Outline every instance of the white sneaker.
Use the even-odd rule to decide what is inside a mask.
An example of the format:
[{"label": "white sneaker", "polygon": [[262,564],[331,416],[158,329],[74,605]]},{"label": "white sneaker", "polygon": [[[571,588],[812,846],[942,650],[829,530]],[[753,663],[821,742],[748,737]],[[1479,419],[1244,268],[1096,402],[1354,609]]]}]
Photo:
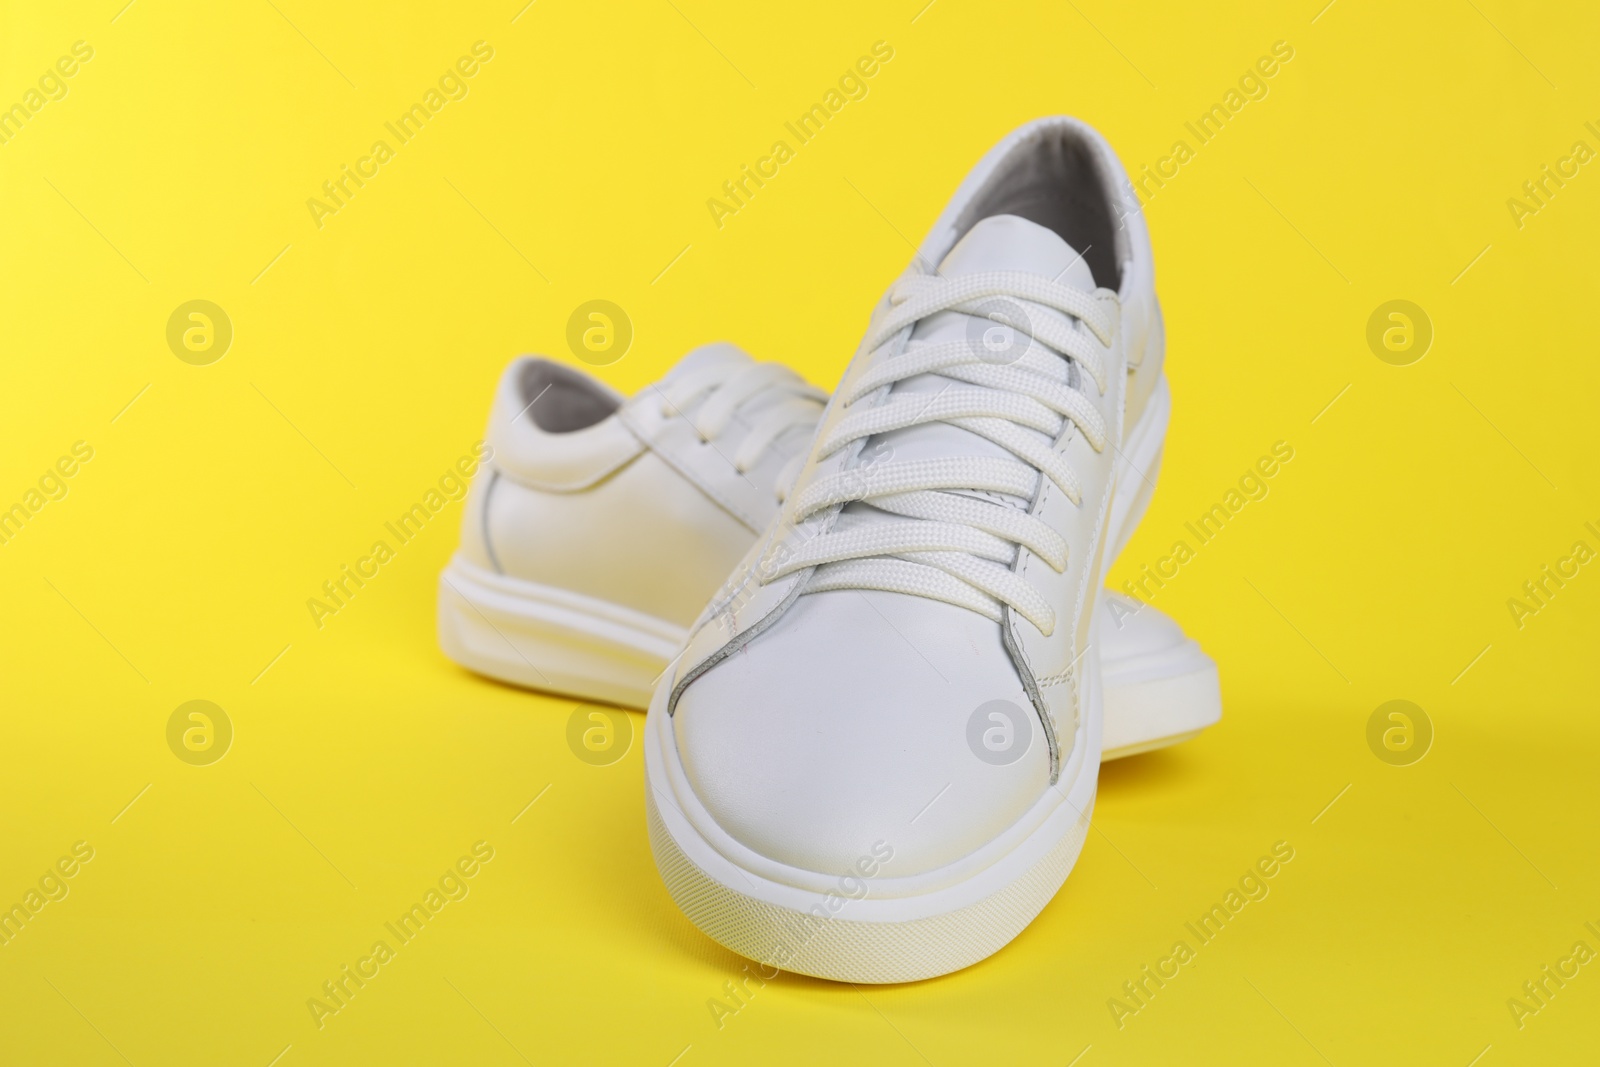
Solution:
[{"label": "white sneaker", "polygon": [[627,706],[644,707],[657,678],[684,641],[690,624],[775,515],[808,445],[828,396],[781,365],[755,362],[731,344],[712,344],[688,353],[664,379],[629,399],[577,370],[544,359],[517,359],[502,376],[491,413],[487,440],[493,452],[475,477],[465,505],[461,547],[440,577],[439,637],[445,653],[464,666],[509,682]]},{"label": "white sneaker", "polygon": [[[461,546],[439,580],[439,637],[445,653],[459,664],[502,681],[640,709],[648,705],[652,685],[687,638],[689,625],[777,513],[821,415],[823,395],[781,368],[759,364],[725,343],[693,351],[663,380],[629,401],[580,371],[541,359],[519,358],[502,375],[488,426],[493,455],[476,478],[465,506]],[[1107,592],[1101,654],[1107,684],[1105,760],[1181,742],[1219,719],[1221,703],[1216,666],[1178,626],[1153,608]],[[702,445],[696,425],[713,432]],[[735,459],[749,467],[741,477]]]},{"label": "white sneaker", "polygon": [[1137,478],[1118,477],[1119,461],[1148,472],[1160,453],[1166,395],[1158,380],[1162,337],[1143,216],[1121,209],[1127,178],[1106,141],[1082,122],[1061,118],[1036,121],[1005,138],[969,175],[904,276],[890,288],[827,411],[782,517],[710,604],[654,695],[644,731],[648,818],[657,865],[675,902],[702,930],[733,951],[778,968],[852,982],[903,982],[948,973],[991,955],[1025,927],[1065,881],[1087,833],[1103,745],[1099,597],[1106,570],[1148,494]]}]

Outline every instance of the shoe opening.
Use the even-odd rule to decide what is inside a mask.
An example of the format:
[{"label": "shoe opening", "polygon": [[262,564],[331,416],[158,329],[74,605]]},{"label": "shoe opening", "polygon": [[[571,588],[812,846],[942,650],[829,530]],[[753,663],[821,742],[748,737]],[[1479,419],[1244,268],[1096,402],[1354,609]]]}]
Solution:
[{"label": "shoe opening", "polygon": [[1118,290],[1121,284],[1120,264],[1125,258],[1125,237],[1109,186],[1111,178],[1094,147],[1071,127],[1046,127],[1017,145],[1000,163],[986,185],[957,220],[958,237],[984,218],[1008,213],[1050,229],[1084,257],[1097,286]]},{"label": "shoe opening", "polygon": [[526,414],[540,430],[549,433],[566,433],[586,429],[606,419],[620,407],[621,399],[605,386],[584,374],[556,363],[536,358],[525,365],[520,376],[519,387]]}]

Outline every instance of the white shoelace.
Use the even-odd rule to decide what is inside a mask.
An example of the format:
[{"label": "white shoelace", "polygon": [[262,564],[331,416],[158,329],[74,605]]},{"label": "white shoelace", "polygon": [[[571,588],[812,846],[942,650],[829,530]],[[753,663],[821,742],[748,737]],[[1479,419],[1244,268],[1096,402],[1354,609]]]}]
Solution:
[{"label": "white shoelace", "polygon": [[[768,363],[753,363],[730,373],[727,364],[715,364],[678,375],[664,384],[655,386],[661,399],[660,412],[664,417],[683,416],[704,440],[714,444],[738,419],[750,427],[728,459],[740,476],[746,475],[775,444],[795,429],[813,430],[829,395],[810,385],[785,366]],[[796,443],[795,452],[777,474],[773,488],[778,500],[782,501],[805,459],[805,450]],[[683,413],[703,396],[704,400],[692,417]]]},{"label": "white shoelace", "polygon": [[[967,495],[984,491],[1033,500],[1042,474],[1076,504],[1083,503],[1079,478],[1052,445],[1071,423],[1098,453],[1109,443],[1104,420],[1079,386],[1085,373],[1103,395],[1107,387],[1103,350],[1110,345],[1112,324],[1106,309],[1089,294],[1033,274],[989,272],[950,278],[922,275],[903,278],[890,289],[891,310],[869,335],[867,346],[876,354],[924,318],[947,309],[982,316],[982,304],[998,296],[1041,306],[1030,312],[1032,344],[1014,361],[1001,365],[984,358],[984,349],[970,341],[913,342],[863,375],[838,401],[845,414],[816,448],[821,460],[867,437],[917,425],[944,422],[978,434],[1016,458],[960,456],[859,465],[816,479],[789,502],[790,552],[762,575],[763,583],[816,566],[804,590],[873,589],[917,595],[965,607],[1000,622],[1008,605],[1048,636],[1055,629],[1055,612],[1043,596],[1013,570],[1018,545],[1027,547],[1058,572],[1067,566],[1067,542],[1045,522],[1016,508]],[[881,511],[866,522],[803,539],[792,528],[816,513],[856,501]],[[859,402],[900,381],[931,372],[967,384],[938,392],[879,395],[875,403],[850,410]]]}]

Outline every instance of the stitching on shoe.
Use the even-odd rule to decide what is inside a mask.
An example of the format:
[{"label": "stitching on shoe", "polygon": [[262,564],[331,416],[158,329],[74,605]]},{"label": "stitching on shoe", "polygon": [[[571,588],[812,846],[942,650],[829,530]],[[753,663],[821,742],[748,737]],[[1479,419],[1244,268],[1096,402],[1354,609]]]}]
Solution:
[{"label": "stitching on shoe", "polygon": [[[677,704],[686,688],[701,676],[730,656],[739,651],[755,638],[772,626],[799,594],[804,582],[795,584],[782,601],[760,619],[748,630],[738,633],[695,667],[676,684],[670,694],[666,710],[669,718],[674,716]],[[811,568],[804,574],[808,577],[815,568]]]},{"label": "stitching on shoe", "polygon": [[491,468],[491,476],[480,505],[480,535],[488,558],[496,573],[505,574],[495,551],[491,534],[490,517],[490,506],[495,489],[501,476],[499,467]]},{"label": "stitching on shoe", "polygon": [[1041,689],[1054,687],[1071,681],[1075,672],[1073,667],[1068,667],[1057,674],[1037,679],[1037,683]]},{"label": "stitching on shoe", "polygon": [[[706,495],[753,532],[760,532],[763,526],[740,505],[712,483],[712,479],[703,477],[691,471],[656,440],[662,434],[647,435],[643,427],[635,426],[631,411],[625,408],[618,412],[619,419],[648,449],[688,482]],[[659,429],[665,430],[671,420],[664,420]]]},{"label": "stitching on shoe", "polygon": [[[1114,456],[1110,466],[1110,474],[1101,495],[1095,525],[1099,553],[1105,553],[1109,547],[1107,524],[1112,500],[1116,487],[1116,468]],[[1119,379],[1113,366],[1108,377],[1112,390],[1121,390],[1114,398],[1118,413],[1116,439],[1123,438],[1127,393],[1125,376]],[[1085,566],[1075,595],[1079,611],[1094,610],[1088,592],[1091,582],[1099,584],[1098,567]],[[1113,329],[1113,345],[1121,345],[1126,366],[1126,334],[1120,318],[1120,300],[1114,296],[1101,298],[1111,305]],[[1080,685],[1071,687],[1075,731],[1083,713],[1080,697]],[[1072,674],[1076,663],[1075,659],[1063,674]],[[1087,647],[1083,655],[1099,655]]]}]

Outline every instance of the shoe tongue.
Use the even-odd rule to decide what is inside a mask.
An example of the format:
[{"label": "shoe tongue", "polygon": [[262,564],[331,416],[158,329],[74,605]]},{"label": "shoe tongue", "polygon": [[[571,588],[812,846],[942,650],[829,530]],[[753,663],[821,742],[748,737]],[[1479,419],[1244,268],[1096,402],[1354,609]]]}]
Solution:
[{"label": "shoe tongue", "polygon": [[[943,258],[938,273],[948,278],[994,271],[1032,274],[1091,293],[1095,287],[1091,271],[1082,256],[1053,231],[1014,215],[989,216],[972,227]],[[888,444],[896,460],[938,459],[953,456],[1015,458],[1009,450],[962,427],[944,422],[918,425],[877,436],[872,441]],[[959,341],[975,342],[974,324],[982,325],[982,319],[961,311],[947,310],[928,315],[913,328],[911,340],[927,343]],[[952,388],[970,388],[966,384],[932,372],[900,381],[891,388],[891,394],[937,394]],[[842,529],[871,517],[863,505],[851,504],[846,507]],[[1028,315],[1054,317],[1069,325],[1066,315],[1034,304]],[[988,499],[1001,499],[1021,509],[1028,502],[990,494]],[[1049,438],[1039,433],[1039,440],[1048,447]]]},{"label": "shoe tongue", "polygon": [[944,258],[939,267],[939,274],[952,277],[989,271],[1003,271],[1035,274],[1091,293],[1096,288],[1092,273],[1084,257],[1050,229],[1013,215],[996,215],[981,220],[964,235]]}]

